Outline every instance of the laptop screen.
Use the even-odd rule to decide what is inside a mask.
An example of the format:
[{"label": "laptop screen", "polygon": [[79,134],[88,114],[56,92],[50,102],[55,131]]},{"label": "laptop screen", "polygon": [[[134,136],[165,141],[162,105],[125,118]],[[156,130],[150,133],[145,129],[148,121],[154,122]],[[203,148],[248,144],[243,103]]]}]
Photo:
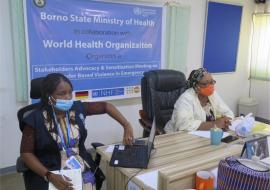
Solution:
[{"label": "laptop screen", "polygon": [[266,158],[270,156],[270,136],[268,135],[269,136],[264,136],[251,139],[250,139],[246,141],[242,151],[241,156],[244,158],[252,159],[253,156],[255,156],[260,160]]},{"label": "laptop screen", "polygon": [[156,125],[155,116],[152,123],[152,125],[150,135],[149,135],[147,144],[148,146],[148,155],[150,158],[151,151],[155,136],[156,129]]}]

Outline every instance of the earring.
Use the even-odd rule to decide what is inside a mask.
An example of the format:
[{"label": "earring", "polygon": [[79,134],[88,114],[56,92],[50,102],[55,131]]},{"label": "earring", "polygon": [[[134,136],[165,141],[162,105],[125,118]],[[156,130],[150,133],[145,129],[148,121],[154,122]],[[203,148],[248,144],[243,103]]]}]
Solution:
[{"label": "earring", "polygon": [[198,93],[199,93],[200,89],[199,91],[199,86],[195,85],[194,88],[195,92]]},{"label": "earring", "polygon": [[51,96],[49,96],[48,99],[48,103],[49,105],[53,105],[53,101],[51,100]]}]

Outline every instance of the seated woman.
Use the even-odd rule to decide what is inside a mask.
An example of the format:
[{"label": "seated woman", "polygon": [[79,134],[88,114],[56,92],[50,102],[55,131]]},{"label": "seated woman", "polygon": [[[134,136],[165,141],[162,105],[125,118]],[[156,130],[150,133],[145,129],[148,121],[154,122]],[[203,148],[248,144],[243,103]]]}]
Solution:
[{"label": "seated woman", "polygon": [[171,118],[166,125],[164,129],[168,133],[177,131],[181,130],[183,131],[204,130],[208,130],[215,126],[219,128],[227,129],[230,124],[230,120],[234,117],[233,112],[229,108],[223,101],[214,89],[214,86],[216,82],[208,72],[204,68],[200,68],[191,72],[187,82],[188,89],[179,97],[174,106],[174,110]]},{"label": "seated woman", "polygon": [[49,171],[76,167],[81,168],[83,180],[83,190],[95,189],[95,179],[94,174],[97,168],[89,153],[87,153],[84,143],[87,136],[87,132],[85,126],[85,117],[91,115],[107,113],[122,125],[124,130],[123,144],[131,144],[133,139],[133,131],[131,125],[117,109],[111,104],[104,102],[84,102],[72,100],[72,92],[73,88],[71,82],[64,75],[57,73],[52,73],[45,77],[42,84],[42,88],[41,107],[33,112],[24,119],[25,125],[23,132],[21,143],[21,157],[25,164],[29,167],[28,171],[24,172],[24,177],[25,185],[27,190],[48,190],[48,180],[59,190],[73,189],[72,185],[68,179]]}]

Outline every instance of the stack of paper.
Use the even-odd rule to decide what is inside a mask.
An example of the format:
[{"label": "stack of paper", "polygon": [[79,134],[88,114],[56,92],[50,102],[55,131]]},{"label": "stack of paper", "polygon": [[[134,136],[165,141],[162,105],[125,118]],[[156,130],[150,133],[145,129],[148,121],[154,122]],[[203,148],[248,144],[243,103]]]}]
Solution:
[{"label": "stack of paper", "polygon": [[[72,169],[68,170],[52,171],[51,172],[56,174],[63,175],[71,179],[70,183],[74,184],[73,185],[73,189],[78,190],[82,190],[82,180],[81,169]],[[49,190],[57,190],[55,186],[51,183],[49,183]]]}]

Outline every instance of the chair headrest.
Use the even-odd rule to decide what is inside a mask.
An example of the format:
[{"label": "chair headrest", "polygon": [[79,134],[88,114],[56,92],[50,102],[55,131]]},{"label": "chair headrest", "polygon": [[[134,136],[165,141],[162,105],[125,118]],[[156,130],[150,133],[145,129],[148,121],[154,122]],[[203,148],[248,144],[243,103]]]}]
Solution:
[{"label": "chair headrest", "polygon": [[31,80],[30,96],[33,99],[37,99],[41,98],[41,88],[44,77],[39,77],[41,78],[36,78]]},{"label": "chair headrest", "polygon": [[155,90],[166,91],[170,91],[172,90],[181,88],[186,86],[186,80],[185,75],[181,72],[180,71],[161,69],[163,70],[152,70],[144,73],[144,76],[149,79],[148,80],[151,88],[154,88]]}]

